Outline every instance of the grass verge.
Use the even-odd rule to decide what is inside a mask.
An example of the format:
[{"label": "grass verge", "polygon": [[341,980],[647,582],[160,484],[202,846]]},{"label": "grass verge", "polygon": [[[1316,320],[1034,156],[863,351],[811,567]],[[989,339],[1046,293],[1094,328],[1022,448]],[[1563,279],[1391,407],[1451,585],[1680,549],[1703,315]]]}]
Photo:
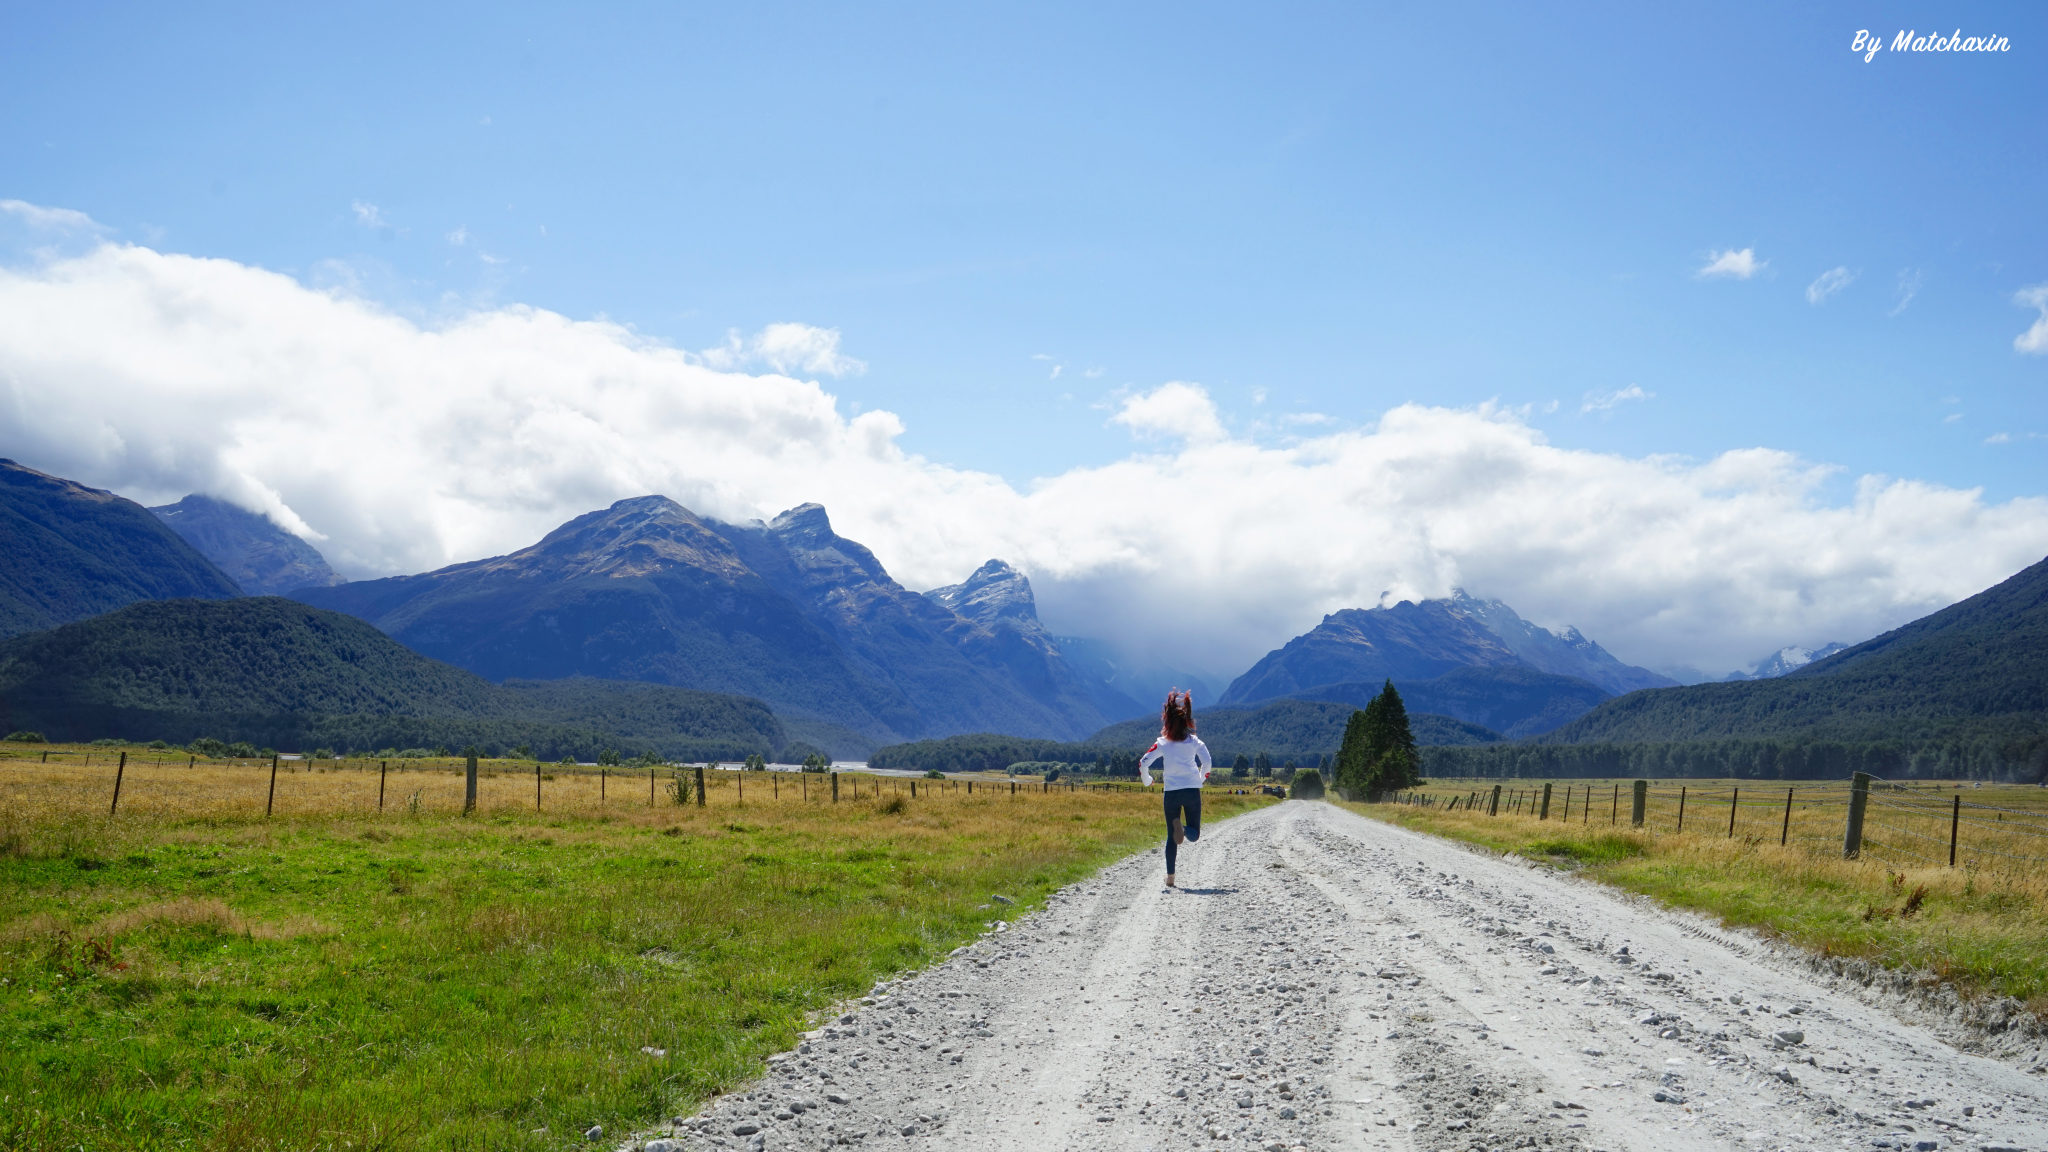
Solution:
[{"label": "grass verge", "polygon": [[[813,779],[808,802],[789,785],[714,789],[709,807],[638,801],[539,814],[512,792],[469,818],[404,803],[364,812],[361,779],[304,775],[292,782],[293,813],[272,819],[145,810],[87,814],[67,797],[96,792],[23,764],[0,779],[0,1145],[7,1149],[564,1148],[594,1124],[613,1134],[652,1124],[758,1072],[764,1055],[790,1047],[814,1010],[867,989],[877,977],[930,962],[1058,887],[1157,839],[1158,797],[1130,791],[897,795],[887,783],[834,805]],[[1224,817],[1261,801],[1217,794],[1209,802]],[[181,798],[208,784],[190,772],[176,781]],[[246,791],[245,772],[217,784]]]},{"label": "grass verge", "polygon": [[[1873,859],[1851,860],[1777,843],[1777,834],[1724,836],[1715,831],[1678,834],[1539,820],[1534,817],[1403,805],[1343,804],[1371,818],[1580,871],[1593,879],[1783,940],[1820,954],[1863,959],[1883,966],[1924,970],[1951,982],[1966,996],[2000,995],[2020,999],[2037,1017],[2048,1013],[2048,886],[2040,870],[1910,866]],[[1445,785],[1444,796],[1464,794],[1454,783]]]}]

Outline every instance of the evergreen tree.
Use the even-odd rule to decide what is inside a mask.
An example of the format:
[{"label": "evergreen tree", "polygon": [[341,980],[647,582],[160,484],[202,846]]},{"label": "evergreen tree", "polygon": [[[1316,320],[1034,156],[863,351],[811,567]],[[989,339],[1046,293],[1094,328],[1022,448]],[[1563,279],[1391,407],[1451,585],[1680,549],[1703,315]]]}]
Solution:
[{"label": "evergreen tree", "polygon": [[1273,765],[1269,754],[1263,750],[1255,756],[1253,764],[1255,774],[1261,778],[1271,778]]},{"label": "evergreen tree", "polygon": [[1331,782],[1342,797],[1349,799],[1364,799],[1371,779],[1374,760],[1368,745],[1368,711],[1355,710],[1347,722],[1343,738],[1333,764]]},{"label": "evergreen tree", "polygon": [[1240,753],[1235,757],[1231,771],[1232,778],[1241,780],[1246,778],[1250,771],[1250,762],[1246,756]]},{"label": "evergreen tree", "polygon": [[1414,787],[1420,783],[1420,757],[1401,697],[1389,679],[1365,711],[1366,740],[1371,768],[1366,787],[1367,792],[1383,793]]}]

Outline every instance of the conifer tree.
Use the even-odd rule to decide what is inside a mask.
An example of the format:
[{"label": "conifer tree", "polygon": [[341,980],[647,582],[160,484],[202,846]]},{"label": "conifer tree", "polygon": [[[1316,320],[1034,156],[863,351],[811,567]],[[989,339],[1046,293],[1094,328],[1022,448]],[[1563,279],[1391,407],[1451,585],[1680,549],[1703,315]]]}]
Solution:
[{"label": "conifer tree", "polygon": [[1420,757],[1401,697],[1389,678],[1385,683],[1383,690],[1370,704],[1365,714],[1371,769],[1367,785],[1367,791],[1381,793],[1415,787],[1420,781]]}]

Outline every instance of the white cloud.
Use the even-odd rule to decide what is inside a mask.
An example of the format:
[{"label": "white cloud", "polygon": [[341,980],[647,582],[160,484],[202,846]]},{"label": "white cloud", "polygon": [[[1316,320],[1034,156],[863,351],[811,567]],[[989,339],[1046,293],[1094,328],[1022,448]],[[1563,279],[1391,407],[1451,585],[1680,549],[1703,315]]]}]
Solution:
[{"label": "white cloud", "polygon": [[1613,409],[1622,403],[1633,400],[1646,400],[1655,397],[1655,393],[1646,391],[1639,386],[1633,384],[1620,390],[1606,393],[1588,392],[1584,395],[1581,410],[1582,414],[1597,411],[1607,411]]},{"label": "white cloud", "polygon": [[1085,370],[1083,374],[1085,378],[1093,379],[1099,378],[1105,374],[1106,369],[1102,367],[1093,367]]},{"label": "white cloud", "polygon": [[1192,444],[1205,444],[1223,440],[1227,435],[1215,406],[1204,387],[1175,380],[1148,392],[1124,397],[1109,423],[1122,425],[1142,436],[1164,436],[1181,438]]},{"label": "white cloud", "polygon": [[1708,262],[1696,272],[1698,278],[1730,278],[1744,280],[1751,278],[1766,267],[1768,262],[1756,260],[1753,247],[1739,250],[1717,250],[1709,253]]},{"label": "white cloud", "polygon": [[1818,305],[1853,282],[1856,276],[1846,268],[1838,266],[1823,273],[1811,284],[1807,287],[1805,294],[1810,305]]},{"label": "white cloud", "polygon": [[1251,398],[1254,405],[1263,405],[1268,396],[1268,389],[1264,387],[1254,387],[1251,391]]},{"label": "white cloud", "polygon": [[360,200],[352,202],[352,210],[358,225],[368,228],[380,228],[386,226],[386,222],[375,204]]},{"label": "white cloud", "polygon": [[2048,283],[2023,289],[2015,295],[2014,302],[2019,305],[2038,309],[2041,313],[2030,328],[2014,339],[2014,347],[2018,352],[2032,354],[2048,354]]},{"label": "white cloud", "polygon": [[451,244],[457,246],[465,245],[470,237],[465,226],[460,226],[456,229],[446,234],[445,239]]},{"label": "white cloud", "polygon": [[1991,435],[1985,439],[1984,443],[1988,445],[1996,445],[2010,443],[2013,439],[2011,435],[2007,433],[2001,432]]},{"label": "white cloud", "polygon": [[1963,417],[1963,413],[1954,413],[1944,417],[1942,421],[1946,424],[1951,424],[1959,422]]},{"label": "white cloud", "polygon": [[[250,266],[105,244],[86,256],[0,271],[0,455],[153,503],[208,491],[325,534],[322,551],[353,577],[417,571],[524,547],[567,519],[625,497],[661,492],[709,515],[743,520],[816,499],[913,589],[958,581],[989,557],[1005,557],[1031,574],[1047,621],[1059,632],[1101,636],[1185,665],[1238,670],[1335,609],[1468,587],[1549,626],[1572,623],[1632,663],[1735,667],[1798,636],[1867,637],[1994,583],[2048,552],[2048,499],[1987,502],[1979,492],[1906,479],[1863,477],[1841,504],[1823,501],[1825,468],[1758,447],[1698,462],[1563,449],[1509,410],[1399,406],[1367,428],[1329,427],[1279,446],[1230,435],[1204,388],[1180,381],[1118,399],[1115,424],[1181,440],[1014,488],[996,476],[932,463],[901,450],[902,422],[885,410],[845,417],[823,387],[785,376],[729,373],[616,325],[513,306],[429,325]],[[836,356],[836,333],[831,340],[760,340],[760,347]]]},{"label": "white cloud", "polygon": [[820,373],[833,376],[865,374],[867,366],[863,361],[839,353],[840,331],[798,323],[779,322],[769,324],[749,338],[742,338],[737,329],[729,330],[726,345],[703,351],[700,355],[704,364],[715,369],[731,371],[754,365],[765,366],[785,375],[796,372]]},{"label": "white cloud", "polygon": [[85,213],[70,209],[44,207],[16,199],[0,200],[0,211],[17,218],[32,229],[63,232],[102,232],[107,230]]},{"label": "white cloud", "polygon": [[1903,269],[1897,275],[1896,290],[1897,304],[1887,315],[1894,317],[1900,315],[1915,298],[1923,283],[1923,275],[1916,269]]}]

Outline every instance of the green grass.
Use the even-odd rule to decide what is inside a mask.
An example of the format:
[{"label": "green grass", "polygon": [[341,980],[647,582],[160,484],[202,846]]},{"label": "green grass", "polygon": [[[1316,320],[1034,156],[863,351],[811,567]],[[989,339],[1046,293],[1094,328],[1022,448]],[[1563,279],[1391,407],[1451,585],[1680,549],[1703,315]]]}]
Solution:
[{"label": "green grass", "polygon": [[[305,815],[280,820],[10,813],[0,833],[0,1146],[6,1148],[563,1148],[594,1123],[613,1135],[648,1126],[758,1072],[764,1055],[790,1047],[817,1008],[866,990],[880,976],[928,963],[1056,888],[1156,838],[1156,796],[1085,794],[944,796],[911,803],[756,803],[743,807],[642,807],[628,815]],[[1223,816],[1257,801],[1217,796]],[[1019,903],[986,907],[996,891]]]}]

